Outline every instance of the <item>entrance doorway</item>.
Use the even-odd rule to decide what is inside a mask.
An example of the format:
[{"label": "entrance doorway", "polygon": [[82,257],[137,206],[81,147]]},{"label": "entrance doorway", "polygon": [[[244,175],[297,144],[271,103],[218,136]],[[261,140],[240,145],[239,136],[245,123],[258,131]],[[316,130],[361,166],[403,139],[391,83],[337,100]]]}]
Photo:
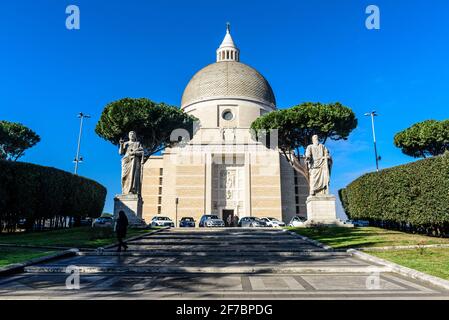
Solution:
[{"label": "entrance doorway", "polygon": [[226,227],[235,227],[234,218],[234,210],[224,209],[223,208],[222,213],[223,219]]}]

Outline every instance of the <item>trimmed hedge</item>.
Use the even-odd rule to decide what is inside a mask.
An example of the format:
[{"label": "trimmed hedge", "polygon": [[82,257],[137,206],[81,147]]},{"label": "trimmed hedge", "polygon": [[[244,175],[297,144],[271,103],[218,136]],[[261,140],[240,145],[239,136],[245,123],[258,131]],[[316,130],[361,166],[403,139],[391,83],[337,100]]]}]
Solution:
[{"label": "trimmed hedge", "polygon": [[386,169],[376,173],[365,174],[351,183],[345,188],[339,191],[341,202],[346,213],[350,219],[360,219],[369,220],[372,224],[387,228],[437,235],[449,235],[449,151],[443,155],[418,161],[408,164]]},{"label": "trimmed hedge", "polygon": [[67,217],[71,217],[78,221],[81,217],[97,217],[101,215],[104,206],[106,195],[106,188],[97,182],[57,169],[28,163],[5,161],[0,161],[0,228],[14,230],[21,219],[26,219],[27,229],[31,229],[36,222],[50,220],[52,225],[54,220],[62,220]]}]

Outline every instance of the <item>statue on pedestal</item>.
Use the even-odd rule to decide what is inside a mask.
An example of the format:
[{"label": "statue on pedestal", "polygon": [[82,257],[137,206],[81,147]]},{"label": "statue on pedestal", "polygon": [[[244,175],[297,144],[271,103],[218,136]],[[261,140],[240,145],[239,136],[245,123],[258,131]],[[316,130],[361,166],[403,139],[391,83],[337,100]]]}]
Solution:
[{"label": "statue on pedestal", "polygon": [[122,190],[122,194],[140,194],[141,188],[141,176],[142,166],[144,158],[144,150],[141,144],[137,139],[136,133],[132,130],[129,134],[129,141],[125,142],[122,138],[119,143],[119,154],[124,155],[122,159],[122,171],[121,178]]},{"label": "statue on pedestal", "polygon": [[329,191],[330,177],[332,165],[332,159],[330,155],[329,151],[324,145],[319,143],[318,135],[313,135],[312,140],[313,144],[309,145],[306,149],[305,159],[307,163],[309,173],[310,191],[310,196],[321,195],[328,195]]}]

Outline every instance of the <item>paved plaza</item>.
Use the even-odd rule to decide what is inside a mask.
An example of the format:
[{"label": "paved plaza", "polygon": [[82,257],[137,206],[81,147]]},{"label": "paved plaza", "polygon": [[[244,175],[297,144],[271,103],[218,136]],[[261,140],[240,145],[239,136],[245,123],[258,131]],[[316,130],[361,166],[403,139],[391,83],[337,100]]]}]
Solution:
[{"label": "paved plaza", "polygon": [[[0,299],[279,299],[449,299],[449,292],[390,272],[384,267],[352,257],[349,253],[327,251],[282,230],[224,228],[220,229],[170,229],[129,242],[129,251],[119,254],[112,249],[101,252],[80,252],[76,256],[27,267],[24,273],[0,278]],[[66,281],[69,274],[65,273],[67,266],[76,266],[80,273],[80,289],[67,290]]]}]

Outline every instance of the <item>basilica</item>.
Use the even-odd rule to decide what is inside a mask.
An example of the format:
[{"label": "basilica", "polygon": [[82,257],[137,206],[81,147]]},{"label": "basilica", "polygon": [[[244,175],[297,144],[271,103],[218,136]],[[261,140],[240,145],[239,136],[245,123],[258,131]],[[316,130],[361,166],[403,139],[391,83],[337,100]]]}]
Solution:
[{"label": "basilica", "polygon": [[276,148],[268,148],[256,140],[250,132],[251,123],[261,115],[276,110],[276,102],[275,95],[268,81],[256,70],[240,61],[240,51],[234,42],[228,26],[224,39],[216,52],[216,62],[208,65],[196,73],[187,85],[182,96],[181,109],[199,119],[198,128],[193,136],[174,148],[166,149],[161,156],[152,156],[144,165],[142,184],[142,217],[147,223],[156,215],[168,216],[174,221],[178,221],[182,217],[193,217],[197,222],[203,214],[216,214],[225,221],[246,216],[265,217],[273,217],[288,223],[294,215],[306,216],[306,200],[310,190],[305,178],[295,171]]}]

